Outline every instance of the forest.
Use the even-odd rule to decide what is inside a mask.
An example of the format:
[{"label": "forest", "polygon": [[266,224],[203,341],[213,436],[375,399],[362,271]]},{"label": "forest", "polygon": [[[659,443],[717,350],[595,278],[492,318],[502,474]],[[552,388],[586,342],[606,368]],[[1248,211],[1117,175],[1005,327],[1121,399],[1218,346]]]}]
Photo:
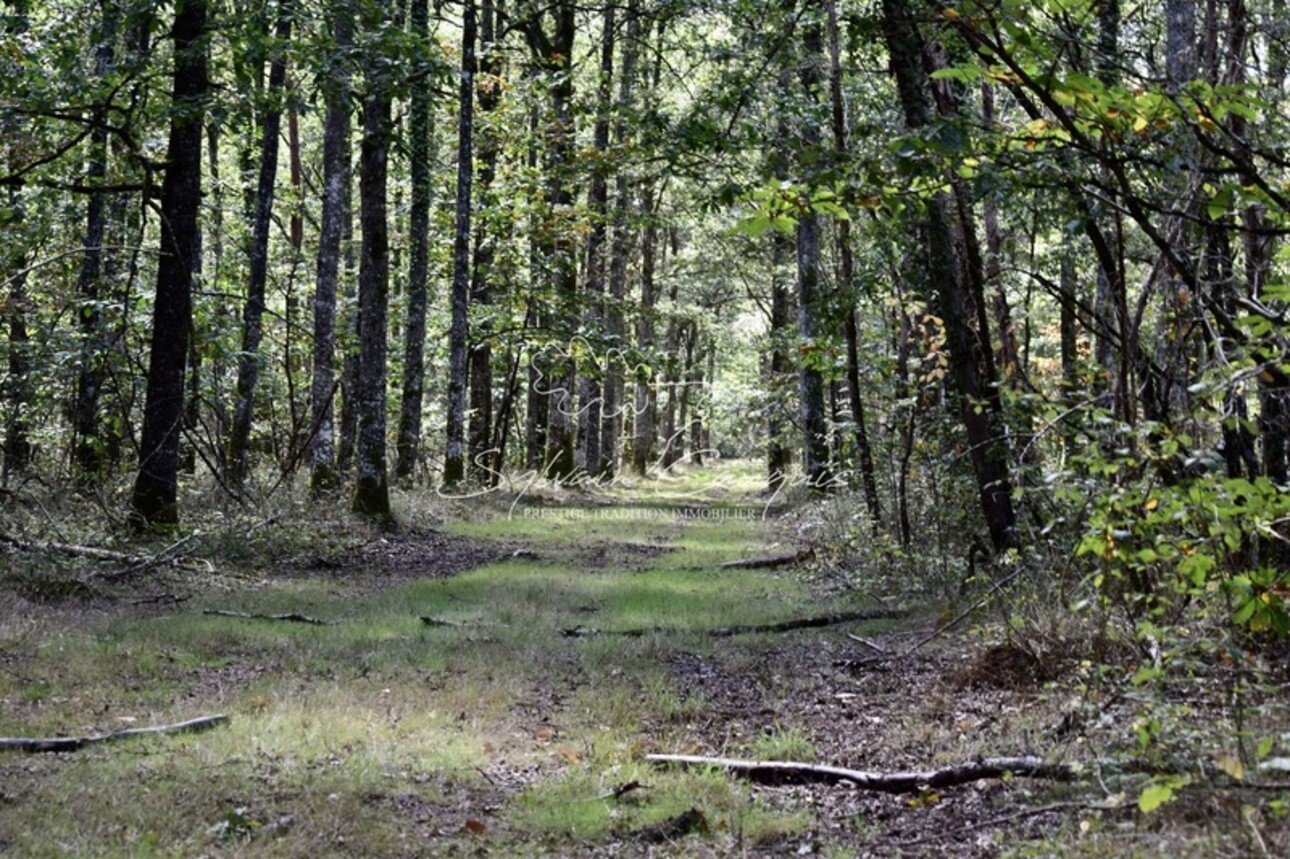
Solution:
[{"label": "forest", "polygon": [[1290,259],[1290,13],[1273,0],[0,0],[0,736],[0,849],[28,855],[459,855],[478,849],[523,855],[1286,855],[1290,844]]}]

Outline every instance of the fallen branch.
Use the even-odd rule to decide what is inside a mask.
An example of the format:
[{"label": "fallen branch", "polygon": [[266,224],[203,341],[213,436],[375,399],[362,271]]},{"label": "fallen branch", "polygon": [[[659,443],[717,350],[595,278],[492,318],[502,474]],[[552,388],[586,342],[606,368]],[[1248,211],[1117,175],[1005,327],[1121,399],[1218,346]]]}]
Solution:
[{"label": "fallen branch", "polygon": [[328,622],[299,613],[268,614],[254,613],[246,613],[222,610],[207,609],[202,611],[203,615],[246,619],[301,623],[322,626],[329,625]]},{"label": "fallen branch", "polygon": [[1048,763],[1038,757],[986,758],[936,770],[883,773],[862,771],[830,766],[791,762],[764,762],[700,756],[656,754],[646,756],[646,760],[657,766],[716,767],[761,784],[850,784],[863,790],[885,793],[918,793],[925,789],[945,788],[981,780],[1011,776],[1065,781],[1075,777],[1076,769],[1066,765]]},{"label": "fallen branch", "polygon": [[420,616],[420,620],[424,625],[432,627],[462,628],[481,627],[495,627],[500,625],[481,621],[455,621],[429,616]]},{"label": "fallen branch", "polygon": [[130,564],[137,564],[148,560],[143,557],[101,548],[37,540],[29,541],[23,540],[4,534],[0,534],[0,542],[24,552],[51,552],[99,560]]},{"label": "fallen branch", "polygon": [[769,569],[800,564],[814,557],[814,549],[804,549],[794,553],[755,557],[735,560],[723,563],[718,566],[719,569]]},{"label": "fallen branch", "polygon": [[31,753],[76,751],[90,745],[113,742],[145,735],[193,733],[207,730],[227,722],[228,716],[221,714],[196,718],[176,724],[126,729],[106,734],[78,737],[56,738],[0,738],[0,751],[21,751]]},{"label": "fallen branch", "polygon": [[163,563],[179,561],[183,556],[178,550],[183,546],[201,536],[202,531],[197,530],[150,556],[142,559],[120,570],[109,573],[92,573],[89,578],[95,578],[111,582],[118,582],[140,572],[150,569]]},{"label": "fallen branch", "polygon": [[605,630],[582,626],[560,629],[565,637],[581,638],[602,635],[626,637],[641,637],[648,634],[702,634],[720,638],[743,634],[768,633],[778,633],[810,628],[817,628],[846,623],[880,619],[896,619],[907,616],[910,612],[906,609],[890,609],[880,608],[830,614],[763,624],[750,624],[708,629],[700,629],[677,627],[658,627]]}]

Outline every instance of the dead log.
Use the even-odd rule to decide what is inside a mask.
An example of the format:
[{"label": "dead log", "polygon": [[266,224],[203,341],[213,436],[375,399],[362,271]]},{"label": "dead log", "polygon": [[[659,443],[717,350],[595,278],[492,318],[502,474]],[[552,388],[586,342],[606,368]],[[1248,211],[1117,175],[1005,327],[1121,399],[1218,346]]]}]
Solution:
[{"label": "dead log", "polygon": [[764,556],[733,560],[719,565],[718,569],[769,569],[800,564],[814,557],[814,549],[804,549],[794,553]]},{"label": "dead log", "polygon": [[266,614],[256,613],[246,613],[222,610],[207,609],[202,611],[203,615],[246,619],[301,623],[322,626],[329,625],[328,622],[299,613]]},{"label": "dead log", "polygon": [[31,753],[76,751],[91,745],[113,742],[147,735],[193,733],[207,730],[228,722],[228,716],[219,714],[200,717],[175,724],[138,728],[125,729],[111,733],[77,737],[53,738],[0,738],[0,751],[19,751]]},{"label": "dead log", "polygon": [[853,770],[839,767],[793,762],[761,762],[702,756],[655,754],[646,756],[646,760],[657,766],[708,767],[723,769],[754,782],[773,785],[794,784],[850,784],[862,790],[898,794],[916,794],[926,789],[939,789],[983,780],[1010,776],[1064,781],[1073,779],[1077,773],[1070,765],[1048,763],[1038,757],[985,758],[935,770],[884,773]]}]

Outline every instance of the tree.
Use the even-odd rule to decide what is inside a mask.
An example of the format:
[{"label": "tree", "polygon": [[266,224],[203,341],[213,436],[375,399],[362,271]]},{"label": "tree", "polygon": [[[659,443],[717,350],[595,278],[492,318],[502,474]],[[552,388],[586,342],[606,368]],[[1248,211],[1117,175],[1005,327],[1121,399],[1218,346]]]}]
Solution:
[{"label": "tree", "polygon": [[291,0],[278,0],[276,23],[274,30],[275,52],[270,67],[266,107],[261,125],[259,177],[254,199],[254,216],[249,259],[249,277],[243,315],[243,339],[239,359],[235,405],[229,443],[228,478],[231,485],[240,486],[247,476],[249,467],[249,443],[254,411],[255,392],[259,380],[269,258],[269,235],[273,214],[284,90],[286,82],[286,55],[294,12]]},{"label": "tree", "polygon": [[[931,282],[936,285],[960,406],[983,511],[994,549],[1000,553],[1014,543],[1015,522],[1003,435],[997,423],[998,402],[979,278],[974,278],[972,250],[968,244],[972,227],[966,218],[967,211],[948,191],[936,190],[926,202],[927,254]],[[895,0],[883,0],[884,29],[907,126],[912,132],[925,128],[933,121],[923,60],[928,50],[909,10]]]},{"label": "tree", "polygon": [[208,27],[206,0],[177,0],[172,37],[174,44],[174,65],[167,161],[161,196],[161,254],[158,264],[146,396],[137,475],[131,501],[132,518],[137,527],[174,525],[179,521],[177,503],[179,443],[184,392],[183,379],[192,320],[193,263],[198,247],[198,209],[200,202],[202,129],[208,85],[206,45],[202,42]]},{"label": "tree", "polygon": [[313,430],[311,449],[311,488],[316,494],[339,486],[334,449],[334,402],[337,383],[334,372],[336,307],[345,216],[350,204],[349,138],[350,134],[349,74],[346,56],[351,44],[351,25],[346,0],[332,0],[329,10],[336,56],[325,68],[322,85],[326,101],[323,149],[323,194],[318,246],[314,303],[314,327],[313,368],[310,398]]},{"label": "tree", "polygon": [[[408,135],[411,195],[409,226],[410,238],[410,265],[408,275],[402,387],[395,472],[397,478],[406,480],[413,475],[420,453],[425,372],[424,360],[428,295],[430,239],[430,214],[433,193],[431,171],[431,138],[432,132],[431,89],[427,80],[414,86],[410,98]],[[409,17],[410,34],[428,47],[430,36],[428,0],[412,0]],[[422,63],[421,74],[429,73],[428,63]]]},{"label": "tree", "polygon": [[466,473],[465,415],[468,361],[468,318],[470,291],[470,258],[473,166],[473,106],[476,66],[475,54],[476,12],[474,0],[466,0],[463,13],[462,44],[457,160],[456,226],[453,261],[447,425],[447,437],[443,481],[448,488],[464,480]]},{"label": "tree", "polygon": [[384,38],[390,25],[387,0],[373,0],[362,17],[369,37],[375,37],[364,60],[365,79],[362,100],[363,130],[360,151],[360,211],[362,242],[359,270],[358,325],[360,348],[358,375],[356,454],[357,472],[352,511],[382,522],[392,522],[386,462],[387,326],[389,273],[387,199],[391,93],[394,70],[384,55]]}]

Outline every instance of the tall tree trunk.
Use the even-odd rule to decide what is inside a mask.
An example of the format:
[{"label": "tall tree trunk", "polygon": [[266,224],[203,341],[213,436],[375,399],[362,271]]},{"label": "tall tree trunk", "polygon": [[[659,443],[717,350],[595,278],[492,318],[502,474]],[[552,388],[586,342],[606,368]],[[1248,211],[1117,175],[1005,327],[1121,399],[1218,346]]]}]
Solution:
[{"label": "tall tree trunk", "polygon": [[[100,309],[102,261],[107,216],[106,193],[100,190],[90,192],[86,216],[85,253],[78,279],[78,290],[82,303],[79,314],[82,341],[74,411],[74,445],[73,458],[78,478],[89,484],[97,483],[102,475],[102,441],[99,435],[99,398],[104,376],[102,364],[107,346]],[[104,81],[112,75],[120,10],[116,0],[100,0],[100,21],[96,31],[95,76]],[[90,135],[90,152],[85,183],[92,188],[103,183],[107,173],[108,145],[105,111],[101,108],[96,111],[96,126]]]},{"label": "tall tree trunk", "polygon": [[[1015,522],[1003,435],[999,430],[996,411],[988,406],[995,380],[990,376],[988,331],[973,332],[973,321],[980,325],[985,313],[979,305],[973,313],[973,288],[968,276],[970,248],[964,234],[966,225],[953,219],[956,208],[948,193],[941,191],[927,201],[928,261],[931,282],[938,286],[941,315],[944,322],[953,374],[985,519],[995,551],[1002,552],[1014,542]],[[926,127],[933,121],[924,66],[925,46],[909,9],[897,0],[883,0],[884,29],[907,126],[913,132]]]},{"label": "tall tree trunk", "polygon": [[[821,279],[819,220],[814,211],[805,211],[799,217],[796,233],[797,253],[798,332],[805,355],[798,368],[799,379],[800,415],[803,434],[803,467],[809,486],[824,490],[830,481],[828,430],[825,412],[824,381],[818,362],[811,359],[811,352],[821,344],[823,302]],[[801,82],[809,104],[818,104],[821,84],[822,40],[821,24],[817,17],[808,17],[803,28],[803,59],[800,72]],[[813,116],[807,116],[799,132],[803,165],[818,157],[822,136]],[[822,0],[814,0],[815,10],[822,9]]]},{"label": "tall tree trunk", "polygon": [[[532,472],[545,473],[546,434],[549,421],[549,379],[544,349],[529,342],[527,348],[525,423],[525,468]],[[529,299],[531,306],[536,307],[535,321],[538,328],[544,328],[548,314],[540,295],[543,279],[543,243],[539,238],[542,228],[542,219],[537,207],[532,208],[528,224]],[[536,176],[539,165],[540,129],[540,108],[534,104],[530,109],[528,120],[528,144],[526,148],[526,164],[530,173]]]},{"label": "tall tree trunk", "polygon": [[790,282],[785,272],[788,248],[786,239],[778,235],[773,238],[770,330],[770,374],[768,387],[770,398],[768,405],[767,448],[768,488],[775,493],[785,484],[791,464],[791,448],[786,442],[785,422],[780,400],[781,389],[792,368],[788,350],[791,313],[790,308],[791,297]]},{"label": "tall tree trunk", "polygon": [[206,0],[177,0],[172,36],[175,46],[173,92],[166,168],[162,184],[161,255],[158,264],[148,376],[138,472],[132,495],[132,518],[137,527],[174,525],[178,522],[177,491],[179,443],[183,401],[183,376],[192,321],[192,283],[193,261],[197,251],[198,209],[200,202],[202,132],[208,83],[206,48],[203,39],[207,26]]},{"label": "tall tree trunk", "polygon": [[[493,430],[492,322],[485,309],[492,303],[492,284],[497,238],[489,233],[483,218],[476,224],[471,286],[471,304],[481,309],[469,354],[469,379],[468,474],[483,484],[496,479],[489,452],[497,443]],[[484,0],[481,6],[480,38],[481,42],[480,77],[476,89],[479,110],[485,119],[481,135],[478,197],[481,208],[490,208],[496,204],[493,186],[502,144],[493,116],[501,100],[501,54],[497,44],[496,17],[504,9],[495,9],[495,0]],[[498,441],[504,444],[504,432]]]},{"label": "tall tree trunk", "polygon": [[[638,351],[643,355],[652,355],[655,344],[655,305],[657,300],[656,267],[658,236],[656,191],[654,182],[648,182],[642,192],[640,209],[646,220],[642,238],[641,257],[640,295],[636,327],[636,342]],[[638,366],[636,370],[636,383],[633,401],[634,430],[633,453],[633,469],[639,476],[646,476],[654,459],[657,416],[657,400],[654,381],[660,376],[656,366]]]},{"label": "tall tree trunk", "polygon": [[[859,335],[854,304],[854,262],[851,238],[851,221],[843,219],[837,222],[838,234],[840,277],[838,288],[844,297],[844,333],[847,361],[846,374],[847,390],[853,424],[853,431],[867,510],[876,527],[881,523],[881,515],[872,452],[869,441],[865,411],[860,388]],[[834,148],[839,163],[847,164],[849,147],[843,90],[837,0],[826,0],[830,59],[829,82]]]},{"label": "tall tree trunk", "polygon": [[[414,475],[420,451],[425,374],[425,349],[430,247],[429,223],[432,200],[431,151],[432,117],[430,88],[422,82],[413,86],[410,96],[408,143],[410,167],[411,200],[409,224],[410,260],[407,288],[402,390],[397,441],[395,477],[406,481]],[[409,17],[411,34],[418,43],[428,46],[430,37],[428,0],[412,0]]]},{"label": "tall tree trunk", "polygon": [[[525,24],[525,34],[535,58],[552,79],[549,88],[552,115],[546,139],[549,160],[545,201],[551,222],[550,237],[542,240],[539,251],[545,276],[550,278],[557,304],[555,316],[560,323],[577,318],[577,258],[576,239],[565,226],[555,223],[555,216],[568,210],[574,203],[572,175],[576,126],[573,114],[574,79],[572,61],[576,30],[576,7],[572,0],[557,0],[549,10],[555,21],[553,33],[548,37],[536,12]],[[546,437],[545,473],[560,483],[569,480],[576,471],[573,418],[574,410],[575,367],[571,359],[562,356],[544,377],[550,396]],[[567,351],[572,346],[570,342],[563,345]]]},{"label": "tall tree trunk", "polygon": [[[369,48],[374,54],[366,58],[366,89],[362,100],[364,125],[360,154],[360,209],[362,244],[359,270],[359,388],[356,443],[357,477],[352,511],[386,523],[392,520],[386,465],[387,326],[389,273],[387,201],[391,71],[379,44]],[[387,8],[387,0],[375,0],[371,30],[378,32]]]},{"label": "tall tree trunk", "polygon": [[232,486],[241,486],[249,471],[249,441],[254,415],[254,399],[260,371],[260,347],[263,336],[263,315],[265,310],[269,241],[275,191],[282,108],[281,100],[286,80],[286,54],[292,20],[292,0],[279,0],[274,36],[276,42],[270,69],[267,97],[269,101],[263,117],[259,177],[255,200],[249,266],[247,297],[243,312],[243,337],[239,362],[235,405],[229,443],[227,482]]},{"label": "tall tree trunk", "polygon": [[[350,111],[348,93],[350,77],[346,63],[336,63],[323,86],[326,102],[323,148],[323,193],[314,300],[312,382],[310,394],[313,434],[311,449],[311,490],[316,494],[339,487],[334,448],[334,403],[337,386],[334,367],[336,343],[336,310],[345,212],[349,204],[350,171],[349,158]],[[351,44],[351,24],[344,0],[331,0],[330,15],[337,51],[346,52]],[[352,395],[352,389],[346,392],[347,401]]]},{"label": "tall tree trunk", "polygon": [[[603,406],[601,446],[604,475],[612,478],[619,466],[619,445],[623,432],[624,385],[622,355],[626,344],[623,307],[627,292],[628,260],[631,252],[633,233],[627,222],[633,193],[625,167],[620,164],[617,169],[613,218],[613,238],[610,257],[608,289],[609,296],[605,315],[606,329],[611,347],[607,354],[603,387]],[[631,106],[642,30],[639,12],[639,0],[628,0],[626,11],[626,40],[621,63],[614,137],[620,151],[625,150],[629,142],[630,130],[624,117]]]},{"label": "tall tree trunk", "polygon": [[476,8],[474,0],[466,0],[464,5],[457,160],[456,227],[452,289],[446,447],[443,480],[445,486],[454,487],[466,477],[465,415],[468,362],[468,317],[471,273],[470,265],[471,216],[473,169],[473,103],[475,71]]},{"label": "tall tree trunk", "polygon": [[[604,298],[606,283],[606,254],[608,199],[608,168],[607,159],[610,141],[610,115],[615,43],[615,7],[607,2],[604,6],[597,102],[597,115],[593,133],[594,160],[588,198],[591,227],[587,242],[586,307],[594,337],[598,337],[606,331],[606,306]],[[599,346],[591,350],[592,371],[581,376],[580,401],[581,407],[578,431],[579,453],[589,477],[598,478],[606,473],[605,457],[601,448],[604,418],[602,376],[609,360]]]}]

